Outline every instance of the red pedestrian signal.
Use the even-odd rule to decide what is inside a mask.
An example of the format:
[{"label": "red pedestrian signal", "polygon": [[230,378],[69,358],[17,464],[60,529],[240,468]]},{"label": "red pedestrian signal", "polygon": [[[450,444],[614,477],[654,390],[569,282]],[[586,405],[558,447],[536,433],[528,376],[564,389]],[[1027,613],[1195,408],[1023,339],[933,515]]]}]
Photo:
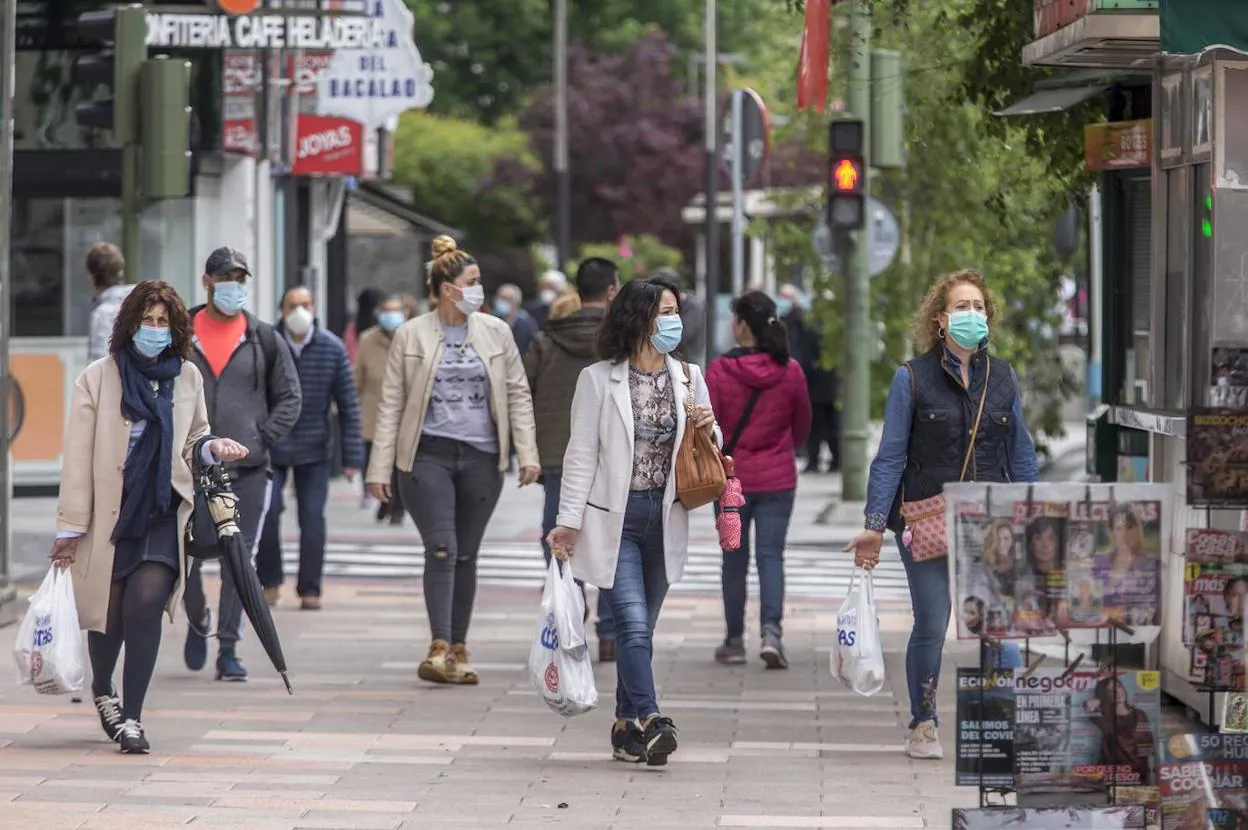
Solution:
[{"label": "red pedestrian signal", "polygon": [[847,158],[842,158],[836,166],[833,173],[833,180],[836,191],[855,192],[859,190],[861,179],[861,170],[853,161]]}]

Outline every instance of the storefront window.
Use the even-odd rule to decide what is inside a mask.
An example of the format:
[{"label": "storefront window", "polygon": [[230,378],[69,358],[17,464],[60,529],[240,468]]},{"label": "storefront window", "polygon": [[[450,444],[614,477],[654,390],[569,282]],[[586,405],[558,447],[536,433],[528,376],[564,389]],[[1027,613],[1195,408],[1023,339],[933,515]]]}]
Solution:
[{"label": "storefront window", "polygon": [[[84,266],[86,251],[97,241],[120,241],[119,199],[42,199],[18,198],[14,200],[11,231],[13,296],[13,334],[17,337],[86,337],[93,296]],[[147,208],[141,222],[141,264],[127,268],[128,280],[163,279],[171,283],[189,302],[198,274],[194,244],[194,200],[183,199],[159,202]]]}]

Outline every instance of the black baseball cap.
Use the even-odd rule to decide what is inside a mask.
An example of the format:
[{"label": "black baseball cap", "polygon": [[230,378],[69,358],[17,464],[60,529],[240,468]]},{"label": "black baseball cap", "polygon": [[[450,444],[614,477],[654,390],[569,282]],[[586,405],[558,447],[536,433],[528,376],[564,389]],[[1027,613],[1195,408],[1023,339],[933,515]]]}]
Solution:
[{"label": "black baseball cap", "polygon": [[213,251],[207,259],[205,266],[205,273],[209,276],[225,276],[236,270],[242,270],[246,276],[251,276],[246,257],[243,253],[231,247],[220,247]]}]

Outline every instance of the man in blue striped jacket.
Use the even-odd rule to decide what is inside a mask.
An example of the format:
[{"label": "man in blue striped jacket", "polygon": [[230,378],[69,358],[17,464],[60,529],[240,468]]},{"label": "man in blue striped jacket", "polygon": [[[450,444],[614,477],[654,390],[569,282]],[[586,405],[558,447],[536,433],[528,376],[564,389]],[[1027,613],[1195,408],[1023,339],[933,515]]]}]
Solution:
[{"label": "man in blue striped jacket", "polygon": [[[299,418],[293,429],[273,447],[271,453],[274,475],[273,500],[266,519],[257,557],[257,571],[270,605],[278,603],[283,577],[280,526],[285,482],[293,478],[300,530],[299,565],[296,589],[304,610],[320,609],[326,538],[326,514],[333,445],[340,445],[344,475],[352,481],[364,465],[359,400],[349,359],[344,343],[336,336],[315,323],[312,292],[305,286],[294,286],[284,293],[281,304],[282,320],[277,327],[294,354],[304,400]],[[340,441],[333,441],[331,406],[337,406]]]}]

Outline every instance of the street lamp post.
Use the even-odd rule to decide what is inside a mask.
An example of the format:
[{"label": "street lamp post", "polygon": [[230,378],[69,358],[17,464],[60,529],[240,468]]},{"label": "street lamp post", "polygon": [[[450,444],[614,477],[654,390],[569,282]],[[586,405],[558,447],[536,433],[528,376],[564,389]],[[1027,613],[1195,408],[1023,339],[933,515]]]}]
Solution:
[{"label": "street lamp post", "polygon": [[9,374],[9,327],[11,319],[10,236],[11,219],[13,150],[14,141],[13,104],[16,37],[16,2],[0,2],[0,625],[13,622],[17,614],[17,601],[12,572],[10,512],[12,489],[9,443],[11,429],[9,409],[12,379]]},{"label": "street lamp post", "polygon": [[554,109],[555,131],[555,144],[553,156],[556,181],[556,196],[557,212],[556,235],[558,258],[558,269],[566,274],[571,255],[571,240],[570,183],[568,149],[568,61],[567,0],[554,0],[555,7],[554,44],[554,78],[555,96]]},{"label": "street lamp post", "polygon": [[705,169],[706,180],[705,193],[705,257],[706,279],[706,362],[708,366],[715,357],[717,349],[716,306],[720,285],[719,263],[720,257],[719,247],[717,146],[719,131],[717,108],[717,0],[705,0]]}]

